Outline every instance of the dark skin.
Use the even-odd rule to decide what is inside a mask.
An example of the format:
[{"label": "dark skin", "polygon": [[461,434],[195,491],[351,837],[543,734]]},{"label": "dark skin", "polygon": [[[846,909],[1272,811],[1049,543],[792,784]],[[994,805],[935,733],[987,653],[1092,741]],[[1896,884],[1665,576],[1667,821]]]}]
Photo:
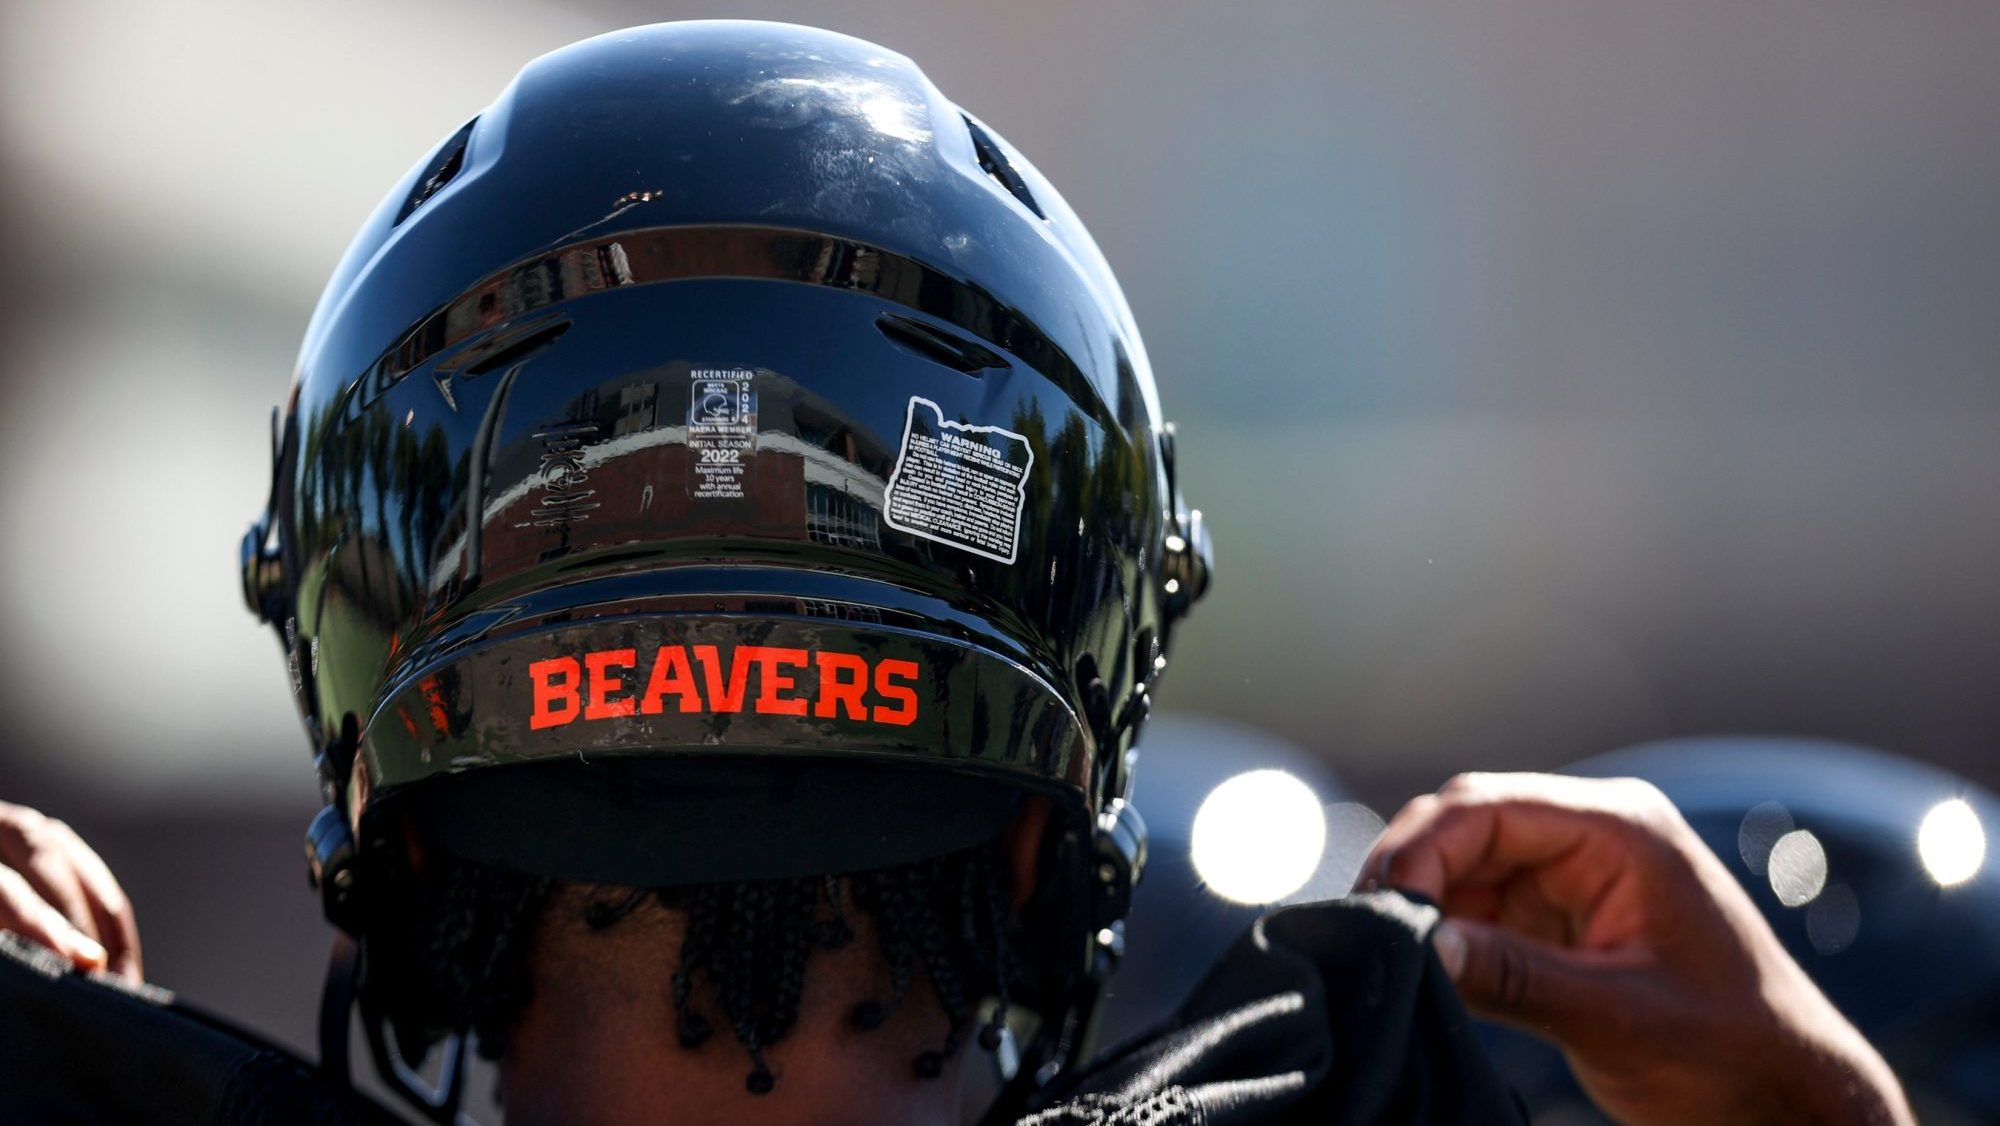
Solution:
[{"label": "dark skin", "polygon": [[[1469,1005],[1482,1014],[1527,1028],[1558,1043],[1597,1104],[1620,1122],[1908,1123],[1914,1121],[1892,1072],[1786,954],[1741,889],[1659,792],[1645,783],[1521,775],[1468,775],[1410,803],[1391,823],[1363,870],[1363,884],[1403,887],[1438,900],[1448,918],[1433,942]],[[915,1078],[910,1060],[941,1037],[946,1021],[934,997],[916,990],[897,1015],[873,1032],[857,1033],[845,1019],[854,1002],[881,994],[884,969],[867,941],[813,958],[798,1026],[767,1054],[779,1081],[771,1095],[753,1096],[743,1088],[750,1062],[724,1032],[695,1052],[680,1048],[662,1015],[680,915],[651,905],[619,927],[591,932],[576,910],[549,912],[533,954],[534,997],[518,1021],[502,1079],[511,1123],[936,1123],[956,1121],[963,1054],[935,1081]],[[73,833],[23,807],[0,804],[0,927],[40,940],[83,966],[139,974],[137,934],[129,906],[101,862]],[[1018,898],[1029,888],[1047,809],[1033,805],[1009,837]]]},{"label": "dark skin", "polygon": [[1601,780],[1522,774],[1469,774],[1407,804],[1390,824],[1363,867],[1361,883],[1415,891],[1440,903],[1448,919],[1432,942],[1472,1010],[1543,1036],[1562,1046],[1574,1072],[1600,1109],[1626,1123],[1908,1123],[1914,1120],[1892,1071],[1789,956],[1737,882],[1656,787],[1635,779]]}]

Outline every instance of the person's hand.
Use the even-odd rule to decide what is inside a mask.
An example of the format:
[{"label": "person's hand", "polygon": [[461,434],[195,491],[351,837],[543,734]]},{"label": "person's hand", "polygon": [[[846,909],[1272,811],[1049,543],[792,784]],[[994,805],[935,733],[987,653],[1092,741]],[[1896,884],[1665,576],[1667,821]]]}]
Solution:
[{"label": "person's hand", "polygon": [[27,807],[0,802],[0,928],[44,944],[82,968],[115,972],[137,983],[143,975],[136,921],[128,899],[102,859],[67,825]]},{"label": "person's hand", "polygon": [[1550,1038],[1562,1047],[1576,1076],[1601,1110],[1624,1122],[1912,1122],[1894,1074],[1787,954],[1741,887],[1658,789],[1642,781],[1471,773],[1409,803],[1392,821],[1361,870],[1361,885],[1394,887],[1430,897],[1447,917],[1433,933],[1433,946],[1472,1011]]}]

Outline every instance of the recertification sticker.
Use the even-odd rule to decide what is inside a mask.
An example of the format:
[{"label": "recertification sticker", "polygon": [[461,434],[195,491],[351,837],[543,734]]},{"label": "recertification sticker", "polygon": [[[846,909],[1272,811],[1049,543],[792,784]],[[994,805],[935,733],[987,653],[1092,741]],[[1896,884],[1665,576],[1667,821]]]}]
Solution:
[{"label": "recertification sticker", "polygon": [[690,381],[687,444],[694,458],[689,485],[690,495],[697,500],[742,499],[745,493],[746,458],[754,446],[756,431],[756,402],[753,370],[745,368],[694,368],[689,371]]}]

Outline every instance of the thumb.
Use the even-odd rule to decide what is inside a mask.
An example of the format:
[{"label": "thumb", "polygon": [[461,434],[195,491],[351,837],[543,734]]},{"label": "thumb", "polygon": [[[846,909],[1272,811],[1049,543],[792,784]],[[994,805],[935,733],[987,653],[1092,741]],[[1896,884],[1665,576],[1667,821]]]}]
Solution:
[{"label": "thumb", "polygon": [[1564,1041],[1584,1031],[1584,1026],[1604,1014],[1611,988],[1608,971],[1580,960],[1572,951],[1486,923],[1462,919],[1440,921],[1430,937],[1438,957],[1469,1008],[1478,1014]]}]

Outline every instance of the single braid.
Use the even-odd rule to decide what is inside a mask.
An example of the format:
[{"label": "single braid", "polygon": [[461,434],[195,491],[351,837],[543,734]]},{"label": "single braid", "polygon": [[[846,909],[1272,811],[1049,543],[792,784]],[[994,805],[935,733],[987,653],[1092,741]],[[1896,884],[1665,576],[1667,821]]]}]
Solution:
[{"label": "single braid", "polygon": [[512,1020],[531,998],[528,961],[535,925],[553,889],[553,881],[543,878],[527,878],[518,882],[490,869],[482,885],[483,918],[476,932],[486,940],[488,953],[475,974],[482,987],[468,992],[461,1022],[475,1033],[481,1051],[496,1059],[505,1053]]},{"label": "single braid", "polygon": [[750,1057],[753,1069],[745,1085],[756,1094],[759,1087],[769,1090],[771,1074],[763,1052],[763,1044],[755,1014],[758,959],[757,942],[760,928],[755,927],[755,906],[762,890],[755,884],[739,884],[733,890],[728,909],[726,969],[717,983],[723,1014]]},{"label": "single braid", "polygon": [[855,1021],[864,1028],[875,1027],[900,1008],[906,997],[917,961],[914,935],[922,926],[928,907],[921,894],[924,885],[934,874],[929,861],[920,872],[918,865],[875,873],[864,882],[858,877],[856,882],[870,893],[879,926],[880,944],[890,968],[891,992],[887,1001],[875,1005],[869,1015],[874,1017],[873,1023],[864,1021],[858,1006]]},{"label": "single braid", "polygon": [[[712,1031],[711,1023],[692,1006],[693,974],[707,968],[718,930],[722,889],[714,886],[703,886],[680,898],[686,905],[687,917],[678,964],[672,979],[672,1000],[676,1018],[677,1038],[684,1048],[696,1048],[708,1039]],[[663,892],[661,897],[664,902],[669,897]]]},{"label": "single braid", "polygon": [[[947,1036],[939,1049],[922,1053],[913,1062],[919,1077],[933,1078],[941,1073],[944,1060],[956,1054],[971,1016],[959,972],[959,959],[955,958],[946,930],[937,925],[938,911],[930,910],[912,920],[912,943],[948,1018]],[[933,899],[945,898],[937,893],[945,890],[938,881],[926,887],[912,887],[913,892],[931,891]],[[906,878],[916,877],[917,873],[910,873]]]},{"label": "single braid", "polygon": [[999,1050],[1011,1002],[1009,986],[1015,975],[1012,946],[1008,939],[1008,927],[1010,916],[1010,890],[997,853],[989,849],[981,849],[974,857],[980,873],[972,880],[982,889],[985,907],[989,975],[995,985],[996,1005],[993,1018],[980,1037],[981,1046],[989,1051]]},{"label": "single braid", "polygon": [[786,881],[780,886],[776,925],[769,928],[775,945],[776,967],[769,1019],[762,1031],[765,1043],[776,1043],[796,1025],[804,990],[806,967],[813,943],[813,927],[793,925],[795,920],[803,919],[810,924],[816,909],[817,881],[802,879]]},{"label": "single braid", "polygon": [[425,979],[418,992],[427,991],[456,1028],[476,1033],[480,1054],[495,1060],[505,1051],[508,1026],[529,999],[528,949],[536,922],[553,891],[554,881],[488,868],[445,857],[432,879],[428,925],[420,929],[423,944],[419,957]]},{"label": "single braid", "polygon": [[455,1012],[473,983],[471,969],[458,951],[461,944],[474,937],[481,900],[480,872],[472,866],[451,861],[438,876],[436,907],[430,921],[425,949],[431,979],[439,983]]},{"label": "single braid", "polygon": [[831,914],[831,918],[824,920],[815,919],[812,929],[812,940],[815,945],[828,950],[843,948],[854,939],[855,931],[845,912],[843,882],[835,876],[829,875],[822,878],[820,891]]}]

